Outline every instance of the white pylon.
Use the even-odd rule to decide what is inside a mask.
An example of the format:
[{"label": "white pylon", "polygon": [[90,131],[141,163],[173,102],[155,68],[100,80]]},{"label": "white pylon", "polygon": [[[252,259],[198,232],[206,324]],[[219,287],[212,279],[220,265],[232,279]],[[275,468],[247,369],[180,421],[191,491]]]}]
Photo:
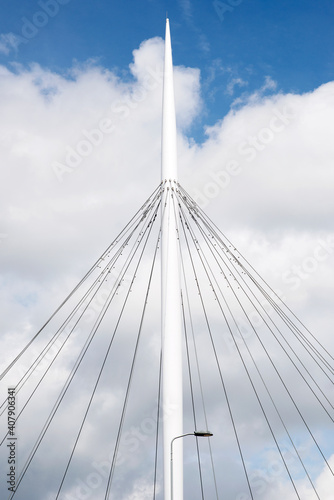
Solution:
[{"label": "white pylon", "polygon": [[[173,200],[173,191],[177,186],[177,165],[176,126],[174,93],[173,70],[169,20],[166,20],[163,102],[162,135],[162,179],[164,191],[162,201],[162,232],[161,236],[162,262],[161,276],[162,294],[162,345],[163,367],[163,436],[164,458],[164,500],[171,500],[171,475],[170,471],[171,455],[171,440],[183,433],[183,401],[182,378],[182,323],[181,306],[180,267],[178,232],[178,207],[175,197]],[[183,453],[182,440],[180,439],[175,442],[173,465],[173,499],[183,500]]]}]

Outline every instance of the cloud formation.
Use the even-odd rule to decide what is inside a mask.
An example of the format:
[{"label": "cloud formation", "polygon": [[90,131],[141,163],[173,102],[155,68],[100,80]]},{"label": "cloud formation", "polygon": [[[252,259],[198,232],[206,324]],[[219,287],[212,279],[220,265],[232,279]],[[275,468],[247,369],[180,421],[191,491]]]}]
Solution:
[{"label": "cloud formation", "polygon": [[19,38],[13,33],[8,33],[4,34],[0,34],[0,53],[7,55],[9,55],[11,51],[15,51],[19,45],[20,43]]}]

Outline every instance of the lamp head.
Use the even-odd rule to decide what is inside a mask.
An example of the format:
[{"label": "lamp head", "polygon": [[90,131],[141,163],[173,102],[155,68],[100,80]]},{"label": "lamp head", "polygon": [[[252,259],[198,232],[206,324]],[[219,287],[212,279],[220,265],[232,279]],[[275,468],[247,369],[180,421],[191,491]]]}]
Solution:
[{"label": "lamp head", "polygon": [[196,437],[210,437],[214,435],[209,431],[205,430],[207,431],[195,431],[194,434]]}]

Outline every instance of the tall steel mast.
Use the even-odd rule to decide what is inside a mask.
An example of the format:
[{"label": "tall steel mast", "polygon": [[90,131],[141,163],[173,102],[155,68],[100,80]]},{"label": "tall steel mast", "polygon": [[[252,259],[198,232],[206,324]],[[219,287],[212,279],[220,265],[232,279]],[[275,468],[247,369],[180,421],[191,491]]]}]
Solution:
[{"label": "tall steel mast", "polygon": [[[161,274],[162,296],[162,341],[163,371],[163,435],[164,457],[164,500],[171,500],[171,493],[170,452],[172,439],[183,433],[183,399],[182,376],[182,326],[181,303],[180,268],[178,233],[178,205],[173,193],[177,185],[177,144],[172,55],[169,22],[167,17],[166,24],[164,73],[162,133],[162,181],[163,193],[161,234],[162,264]],[[183,453],[182,440],[178,439],[175,445],[173,456],[173,498],[183,500]]]}]

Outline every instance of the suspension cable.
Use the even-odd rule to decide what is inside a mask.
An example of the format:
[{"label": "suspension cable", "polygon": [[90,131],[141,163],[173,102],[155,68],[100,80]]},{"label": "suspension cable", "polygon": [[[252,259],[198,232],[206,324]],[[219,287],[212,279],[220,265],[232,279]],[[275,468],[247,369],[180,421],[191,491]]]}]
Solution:
[{"label": "suspension cable", "polygon": [[[129,288],[117,323],[112,337],[109,344],[100,370],[90,399],[86,410],[76,439],[69,459],[66,468],[55,500],[58,499],[68,470],[71,462],[78,442],[92,402],[97,388],[105,365],[115,336],[117,330],[127,302],[131,289],[132,282]],[[149,232],[142,252],[140,256],[135,273],[136,274],[142,258],[150,232]],[[159,204],[157,208],[158,211]]]},{"label": "suspension cable", "polygon": [[[315,439],[313,434],[300,411],[291,395],[279,372],[276,367],[272,361],[270,356],[262,341],[258,335],[245,310],[232,286],[231,285],[231,290],[248,320],[250,324],[252,329],[256,335],[267,355],[269,360],[270,360],[272,365],[280,379],[286,391],[295,407],[314,442],[323,458],[328,468],[333,472],[330,466],[318,444]],[[262,319],[270,330],[272,331],[269,326],[261,314]],[[191,215],[194,220],[198,226],[198,222],[192,213]],[[248,298],[254,307],[256,307],[249,297]],[[322,405],[318,398],[317,398],[320,404]],[[309,389],[313,392],[312,388]],[[195,245],[196,249],[198,247]],[[327,410],[323,407],[325,411]]]},{"label": "suspension cable", "polygon": [[[292,477],[281,449],[262,403],[257,390],[251,377],[248,369],[235,338],[231,327],[220,302],[219,298],[214,289],[212,290],[219,305],[219,307],[227,325],[237,351],[245,370],[266,421],[271,434],[286,470],[298,498],[300,498],[294,481]],[[207,264],[210,267],[205,256],[205,252],[198,252],[198,253],[204,269],[209,280],[211,279],[206,266]],[[224,296],[221,292],[223,298],[226,306],[227,307],[236,326],[240,333],[241,333],[233,313],[230,308]],[[263,378],[253,357],[244,339],[243,339],[252,360],[263,382],[264,382]],[[318,498],[319,497],[308,473],[302,461],[301,462],[305,471]],[[286,431],[287,431],[286,427],[275,404],[275,407]],[[274,405],[274,402],[267,386],[265,385],[267,392]],[[185,220],[186,225],[191,234],[190,227]],[[215,280],[214,274],[211,269],[211,274]],[[182,216],[185,215],[181,207]],[[293,443],[292,443],[298,455],[299,455]],[[206,262],[206,265],[203,263],[204,258]],[[195,241],[194,237],[191,233],[194,242]],[[196,239],[197,246],[199,244]],[[204,255],[203,259],[201,255]],[[290,437],[289,433],[287,432],[289,437]],[[218,282],[217,284],[219,288]]]},{"label": "suspension cable", "polygon": [[[24,476],[44,436],[66,393],[68,388],[74,377],[95,335],[104,317],[112,299],[115,294],[111,295],[111,292],[105,305],[95,323],[88,338],[85,343],[77,360],[55,404],[52,409],[50,414],[29,456],[20,474],[17,479],[16,491]],[[158,204],[151,221],[155,220],[159,206]],[[146,239],[146,243],[148,241],[148,237],[153,226],[151,223],[149,233]],[[13,498],[15,492],[11,495],[9,500]],[[143,255],[143,249],[141,255]],[[125,306],[123,305],[123,311]],[[135,275],[133,279],[135,279]],[[131,287],[129,289],[130,292]]]},{"label": "suspension cable", "polygon": [[237,431],[227,390],[224,380],[218,357],[218,355],[213,339],[211,328],[200,287],[199,282],[194,264],[193,258],[191,254],[188,239],[185,231],[183,231],[187,249],[196,283],[200,298],[200,300],[206,323],[214,355],[220,378],[222,385],[225,398],[227,405],[230,418],[232,424],[233,430],[242,464],[248,487],[249,492],[252,500],[254,500],[253,494],[248,473],[246,466],[245,460],[243,454],[239,436]]},{"label": "suspension cable", "polygon": [[114,450],[113,457],[109,473],[105,495],[105,500],[108,500],[110,493],[113,478],[120,441],[122,431],[127,407],[129,396],[130,389],[132,382],[136,358],[144,320],[146,312],[153,274],[154,269],[156,260],[157,252],[159,246],[160,236],[160,231],[156,242],[154,254],[148,283],[143,307],[137,339],[133,358],[131,366],[129,378],[121,416]]}]

